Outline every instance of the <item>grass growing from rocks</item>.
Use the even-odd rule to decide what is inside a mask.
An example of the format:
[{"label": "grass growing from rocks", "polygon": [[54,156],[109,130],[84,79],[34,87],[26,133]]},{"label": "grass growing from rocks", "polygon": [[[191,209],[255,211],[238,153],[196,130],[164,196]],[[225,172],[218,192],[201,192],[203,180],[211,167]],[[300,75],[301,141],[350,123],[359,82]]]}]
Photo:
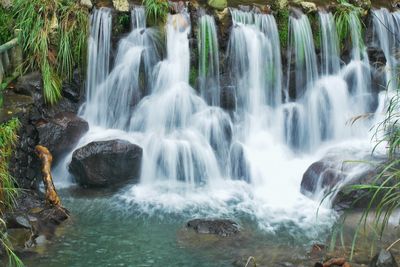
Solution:
[{"label": "grass growing from rocks", "polygon": [[279,34],[280,43],[282,48],[287,48],[289,35],[289,17],[290,15],[288,10],[284,9],[280,10],[279,10],[276,17]]},{"label": "grass growing from rocks", "polygon": [[150,25],[151,24],[157,25],[155,24],[160,23],[166,22],[165,21],[169,12],[169,2],[166,0],[143,0],[142,3],[145,6],[147,19],[151,21]]},{"label": "grass growing from rocks", "polygon": [[350,21],[352,18],[352,14],[356,21],[355,22],[357,25],[357,29],[361,30],[357,33],[359,40],[363,40],[362,35],[362,24],[361,17],[363,12],[362,8],[354,6],[345,0],[338,0],[339,4],[336,8],[334,15],[335,22],[338,35],[339,42],[342,46],[345,44],[345,40],[349,37],[350,33]]},{"label": "grass growing from rocks", "polygon": [[61,90],[62,80],[71,78],[73,69],[78,66],[84,66],[86,57],[88,30],[88,11],[77,3],[71,0],[58,1],[48,0],[15,0],[14,4],[16,28],[21,30],[19,37],[24,53],[25,59],[23,66],[24,71],[29,71],[39,69],[42,75],[44,99],[47,104],[55,104],[61,97]]},{"label": "grass growing from rocks", "polygon": [[15,204],[15,200],[19,193],[14,179],[9,172],[9,162],[13,149],[18,138],[17,136],[17,132],[20,126],[20,123],[18,119],[13,119],[0,125],[0,246],[4,249],[8,256],[8,266],[23,266],[22,262],[13,251],[12,246],[7,237],[5,221],[1,218],[5,211],[13,208]]}]

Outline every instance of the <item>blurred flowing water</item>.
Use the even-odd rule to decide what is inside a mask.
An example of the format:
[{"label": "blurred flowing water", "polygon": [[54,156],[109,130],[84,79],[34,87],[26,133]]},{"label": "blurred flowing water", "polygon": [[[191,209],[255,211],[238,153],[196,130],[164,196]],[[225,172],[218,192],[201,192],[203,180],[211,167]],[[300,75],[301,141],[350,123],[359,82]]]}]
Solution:
[{"label": "blurred flowing water", "polygon": [[[332,14],[320,11],[321,49],[320,58],[316,54],[313,35],[308,18],[302,14],[292,14],[289,20],[288,64],[287,73],[283,71],[278,31],[274,16],[230,9],[233,24],[226,54],[228,83],[233,90],[236,111],[228,112],[221,108],[220,96],[222,89],[219,65],[218,33],[213,17],[203,14],[198,19],[198,88],[192,88],[188,81],[191,72],[189,34],[192,30],[190,18],[186,11],[169,16],[165,28],[165,44],[158,30],[145,27],[145,10],[137,6],[132,12],[132,32],[120,40],[113,70],[103,63],[109,56],[111,28],[109,9],[95,10],[92,16],[89,62],[101,62],[88,66],[87,100],[80,113],[90,123],[90,132],[80,140],[79,147],[96,140],[124,139],[143,147],[142,171],[139,184],[130,185],[108,196],[90,198],[70,196],[67,189],[64,193],[66,205],[73,213],[73,221],[42,260],[60,266],[79,266],[84,261],[90,266],[232,266],[232,258],[246,255],[260,246],[284,248],[279,253],[288,257],[287,250],[294,249],[293,262],[301,258],[312,243],[324,241],[337,216],[326,201],[320,206],[323,193],[317,191],[313,200],[299,193],[302,175],[312,163],[322,158],[328,151],[345,160],[354,159],[361,152],[368,154],[372,147],[370,129],[379,119],[385,98],[373,92],[370,66],[360,27],[354,17],[350,16],[352,42],[349,62],[345,64],[340,60],[338,39]],[[186,220],[194,217],[233,218],[246,227],[244,240],[236,241],[242,245],[226,245],[221,252],[211,246],[189,245],[178,237]],[[59,177],[69,177],[66,166],[71,159],[71,153],[56,170]],[[384,34],[380,32],[376,44],[387,50],[393,45]],[[349,124],[350,119],[367,113],[373,115],[368,119]],[[395,19],[398,15],[377,9],[374,14]],[[58,186],[75,187],[71,176],[69,180],[57,181]],[[396,62],[388,59],[388,66],[395,66]],[[378,101],[378,109],[371,104]],[[393,30],[400,31],[392,22]],[[353,151],[350,155],[340,150]]]}]

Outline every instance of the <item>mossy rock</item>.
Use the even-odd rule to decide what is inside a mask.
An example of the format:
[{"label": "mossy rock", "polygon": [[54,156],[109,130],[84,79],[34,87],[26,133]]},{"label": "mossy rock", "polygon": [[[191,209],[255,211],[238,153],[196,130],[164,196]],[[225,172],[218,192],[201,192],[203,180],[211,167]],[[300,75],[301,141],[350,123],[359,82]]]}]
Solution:
[{"label": "mossy rock", "polygon": [[208,0],[208,2],[207,2],[209,6],[216,9],[221,10],[225,9],[228,5],[227,0]]}]

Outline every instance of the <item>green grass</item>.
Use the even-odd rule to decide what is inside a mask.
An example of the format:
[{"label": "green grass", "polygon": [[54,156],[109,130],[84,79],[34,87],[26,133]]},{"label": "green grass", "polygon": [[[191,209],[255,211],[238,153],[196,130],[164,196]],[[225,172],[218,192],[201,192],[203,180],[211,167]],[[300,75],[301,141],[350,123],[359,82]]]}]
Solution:
[{"label": "green grass", "polygon": [[88,11],[77,3],[71,0],[58,1],[46,0],[33,0],[29,1],[21,0],[15,0],[14,4],[16,28],[21,30],[19,38],[24,54],[25,60],[23,66],[24,71],[40,70],[43,80],[43,91],[45,103],[54,104],[61,98],[61,87],[63,79],[71,79],[74,67],[85,66],[88,31]]},{"label": "green grass", "polygon": [[150,22],[149,24],[156,25],[159,23],[164,23],[166,19],[169,12],[169,2],[166,0],[143,0],[142,3],[145,6],[147,19],[151,21]]},{"label": "green grass", "polygon": [[3,8],[0,4],[0,45],[1,45],[9,41],[14,37],[13,28],[14,27],[14,23],[11,10]]},{"label": "green grass", "polygon": [[[14,179],[9,172],[9,161],[14,147],[18,138],[17,133],[20,126],[20,121],[16,118],[0,125],[0,196],[0,216],[4,214],[5,211],[13,208],[17,197],[19,193]],[[8,256],[8,266],[14,266],[18,267],[23,266],[22,262],[13,251],[12,246],[6,234],[6,224],[0,217],[0,244],[4,249]]]},{"label": "green grass", "polygon": [[[338,0],[339,5],[338,5],[336,10],[334,16],[336,27],[338,34],[339,44],[340,42],[342,50],[346,40],[350,34],[350,23],[351,15],[354,14],[356,19],[357,29],[360,29],[358,33],[357,33],[359,40],[363,40],[362,35],[362,31],[363,25],[361,20],[362,12],[363,14],[363,9],[355,6],[349,3],[345,0]],[[364,44],[359,44],[362,45]]]},{"label": "green grass", "polygon": [[282,48],[287,48],[289,35],[289,11],[285,9],[286,10],[279,10],[276,17],[277,24],[278,28],[280,43]]}]

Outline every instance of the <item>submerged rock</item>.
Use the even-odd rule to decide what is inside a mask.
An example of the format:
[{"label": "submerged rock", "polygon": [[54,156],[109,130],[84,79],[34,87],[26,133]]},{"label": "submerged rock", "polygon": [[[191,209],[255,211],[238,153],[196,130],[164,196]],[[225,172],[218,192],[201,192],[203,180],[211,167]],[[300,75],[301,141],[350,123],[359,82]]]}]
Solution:
[{"label": "submerged rock", "polygon": [[81,185],[87,187],[104,187],[114,185],[118,185],[124,182],[131,181],[138,181],[140,175],[140,171],[142,158],[142,148],[125,140],[120,140],[115,140],[92,142],[85,146],[78,149],[73,153],[72,160],[69,166],[69,170],[75,177],[77,182]]},{"label": "submerged rock", "polygon": [[201,219],[196,219],[189,221],[186,226],[191,229],[200,234],[212,234],[221,236],[225,237],[233,235],[239,233],[239,228],[238,224],[233,221],[224,219],[213,220]]},{"label": "submerged rock", "polygon": [[44,146],[48,148],[53,155],[55,160],[56,160],[63,154],[68,152],[73,149],[78,142],[81,137],[89,130],[89,126],[87,122],[74,114],[69,112],[64,112],[58,114],[53,118],[39,124],[36,128],[39,134],[39,144]]},{"label": "submerged rock", "polygon": [[369,266],[372,267],[398,267],[398,265],[392,253],[391,252],[384,249],[383,249],[378,253],[380,254],[375,255],[371,262]]}]

